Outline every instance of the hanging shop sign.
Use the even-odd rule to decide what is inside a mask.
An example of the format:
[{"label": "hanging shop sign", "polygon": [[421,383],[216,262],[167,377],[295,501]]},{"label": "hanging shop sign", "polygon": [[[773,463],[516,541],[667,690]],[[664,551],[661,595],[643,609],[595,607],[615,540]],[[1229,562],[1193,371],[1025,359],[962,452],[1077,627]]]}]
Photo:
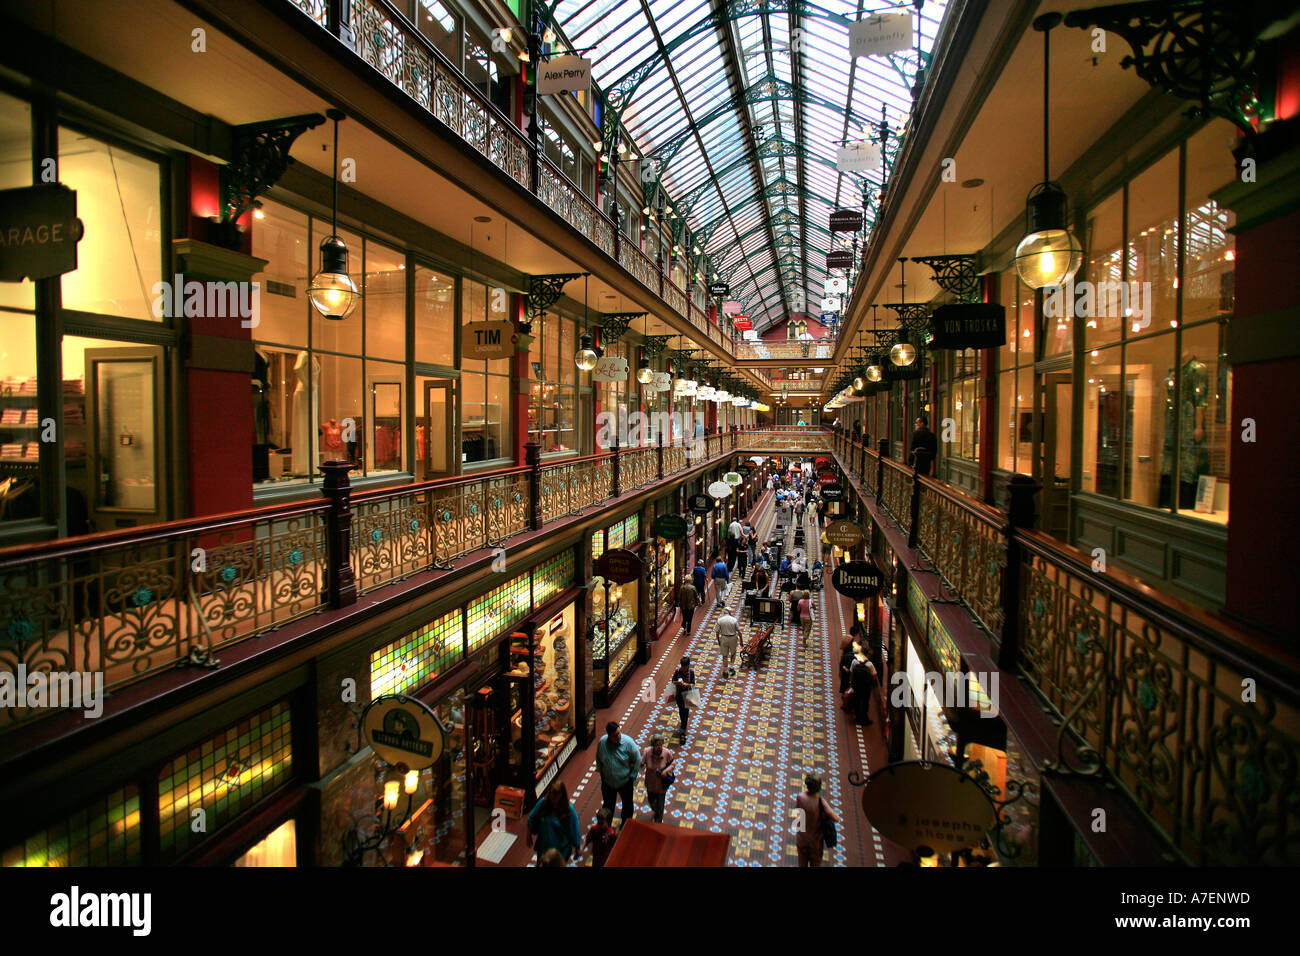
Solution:
[{"label": "hanging shop sign", "polygon": [[766,460],[763,456],[752,456],[750,460],[756,465],[762,466]]},{"label": "hanging shop sign", "polygon": [[592,372],[592,381],[597,382],[615,382],[628,381],[629,361],[624,357],[605,356],[598,360]]},{"label": "hanging shop sign", "polygon": [[831,466],[831,461],[828,457],[822,456],[814,458],[814,466],[819,470],[826,468]]},{"label": "hanging shop sign", "polygon": [[667,372],[655,372],[652,382],[652,387],[655,392],[666,392],[672,390],[672,380],[671,375]]},{"label": "hanging shop sign", "polygon": [[847,143],[837,148],[836,159],[837,172],[869,172],[878,169],[881,164],[881,154],[880,149],[866,140]]},{"label": "hanging shop sign", "polygon": [[841,502],[843,499],[843,489],[841,485],[831,482],[822,485],[820,491],[823,500],[829,502]]},{"label": "hanging shop sign", "polygon": [[863,214],[861,210],[851,209],[838,209],[831,212],[829,218],[829,231],[834,232],[856,232],[861,230],[863,222]]},{"label": "hanging shop sign", "polygon": [[743,305],[738,301],[728,300],[721,303],[721,312],[725,315],[735,315],[743,312]]},{"label": "hanging shop sign", "polygon": [[710,297],[719,298],[725,298],[729,293],[729,286],[727,283],[715,282],[710,284],[709,289],[709,293]]},{"label": "hanging shop sign", "polygon": [[753,465],[746,463],[742,463],[736,467],[740,474],[745,477],[749,477],[754,469]]},{"label": "hanging shop sign", "polygon": [[862,808],[882,836],[911,850],[923,846],[946,853],[976,845],[997,822],[996,809],[987,793],[973,778],[950,766],[919,761],[907,761],[889,765],[868,777],[862,796]]},{"label": "hanging shop sign", "polygon": [[828,489],[836,489],[831,495],[840,494],[840,488],[836,474],[832,471],[828,470],[818,474],[818,482],[822,487],[822,492],[823,498],[826,498]]},{"label": "hanging shop sign", "polygon": [[832,584],[839,593],[854,600],[865,601],[878,595],[884,586],[884,573],[871,561],[851,561],[837,567],[832,575]]},{"label": "hanging shop sign", "polygon": [[844,549],[851,548],[857,545],[863,538],[863,531],[857,524],[847,521],[836,521],[827,526],[824,535],[825,543]]},{"label": "hanging shop sign", "polygon": [[919,356],[910,366],[897,366],[890,362],[885,362],[884,378],[889,382],[921,380],[929,375],[924,363]]},{"label": "hanging shop sign", "polygon": [[688,507],[692,513],[703,515],[710,513],[715,509],[715,501],[708,494],[697,494],[691,496],[688,500]]},{"label": "hanging shop sign", "polygon": [[594,570],[597,575],[614,584],[624,584],[639,580],[643,570],[643,562],[634,552],[621,548],[604,551],[595,563]]},{"label": "hanging shop sign", "polygon": [[84,225],[76,216],[76,192],[59,182],[0,191],[0,281],[18,282],[25,278],[33,280],[61,275],[77,269],[77,244],[84,235]]},{"label": "hanging shop sign", "polygon": [[725,482],[720,481],[710,484],[707,490],[709,495],[716,499],[722,499],[731,496],[733,487]]},{"label": "hanging shop sign", "polygon": [[744,479],[742,475],[738,472],[731,472],[724,474],[723,481],[727,484],[733,486],[737,486],[743,483]]},{"label": "hanging shop sign", "polygon": [[682,516],[674,514],[659,515],[655,520],[653,527],[656,536],[669,540],[674,540],[684,538],[689,530],[688,522]]},{"label": "hanging shop sign", "polygon": [[737,314],[733,319],[733,323],[734,327],[742,331],[753,331],[752,321],[749,316]]},{"label": "hanging shop sign", "polygon": [[823,291],[827,296],[846,294],[848,290],[847,285],[847,278],[843,276],[832,276],[825,280]]},{"label": "hanging shop sign", "polygon": [[1005,306],[991,303],[945,304],[934,311],[931,321],[933,339],[929,346],[933,349],[979,349],[1005,346],[1006,342]]},{"label": "hanging shop sign", "polygon": [[910,12],[870,16],[849,24],[849,41],[851,57],[872,56],[881,56],[908,49],[914,44],[915,36]]},{"label": "hanging shop sign", "polygon": [[465,325],[463,329],[461,350],[462,358],[478,360],[490,360],[510,357],[514,353],[517,335],[514,324],[509,321],[490,321],[480,323],[476,322]]},{"label": "hanging shop sign", "polygon": [[592,60],[574,55],[565,55],[552,58],[538,66],[537,73],[537,83],[538,93],[542,95],[563,92],[588,92],[590,88]]},{"label": "hanging shop sign", "polygon": [[851,250],[833,250],[826,253],[826,269],[848,269],[853,267],[853,254]]},{"label": "hanging shop sign", "polygon": [[361,724],[363,738],[381,759],[392,765],[404,764],[409,770],[419,771],[432,765],[442,756],[445,745],[445,733],[435,714],[428,706],[417,700],[403,695],[387,695],[374,699],[363,712]]}]

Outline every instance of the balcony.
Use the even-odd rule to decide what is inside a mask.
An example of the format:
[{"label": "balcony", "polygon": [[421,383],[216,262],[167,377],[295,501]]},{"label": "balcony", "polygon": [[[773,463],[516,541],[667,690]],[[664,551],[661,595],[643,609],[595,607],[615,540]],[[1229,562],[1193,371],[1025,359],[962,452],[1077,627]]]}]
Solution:
[{"label": "balcony", "polygon": [[1148,822],[1186,862],[1198,865],[1294,865],[1300,861],[1300,845],[1291,837],[1300,825],[1300,807],[1294,799],[1300,762],[1300,664],[1219,619],[1160,594],[1119,571],[1094,571],[1092,557],[1032,529],[1036,483],[1022,475],[1011,478],[1008,509],[1004,513],[883,456],[843,433],[831,433],[835,452],[877,534],[910,570],[939,574],[944,588],[969,612],[1005,675],[1015,674],[1047,717],[1048,740],[1055,736],[1055,751],[1042,760],[1045,779],[1097,781],[1124,791]]},{"label": "balcony", "polygon": [[664,309],[690,325],[732,359],[739,358],[731,341],[686,294],[660,273],[658,265],[617,232],[612,221],[599,206],[543,155],[534,155],[533,146],[513,122],[470,85],[462,74],[385,0],[284,0],[331,34],[434,117],[572,226],[658,299]]}]

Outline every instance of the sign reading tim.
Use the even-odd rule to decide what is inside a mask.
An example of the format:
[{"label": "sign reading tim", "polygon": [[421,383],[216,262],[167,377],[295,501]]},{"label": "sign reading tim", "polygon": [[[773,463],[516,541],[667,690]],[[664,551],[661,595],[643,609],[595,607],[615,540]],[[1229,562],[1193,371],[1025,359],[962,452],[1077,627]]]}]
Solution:
[{"label": "sign reading tim", "polygon": [[33,280],[61,275],[77,269],[77,244],[84,234],[83,223],[76,217],[76,192],[59,182],[0,191],[0,281],[18,282],[25,278]]}]

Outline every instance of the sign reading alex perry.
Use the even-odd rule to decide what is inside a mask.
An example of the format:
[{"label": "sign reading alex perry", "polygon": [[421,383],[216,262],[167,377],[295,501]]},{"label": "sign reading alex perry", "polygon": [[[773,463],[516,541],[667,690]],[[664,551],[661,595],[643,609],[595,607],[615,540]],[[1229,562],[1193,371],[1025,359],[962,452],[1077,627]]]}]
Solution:
[{"label": "sign reading alex perry", "polygon": [[76,215],[76,192],[58,182],[0,191],[0,281],[18,282],[25,278],[33,280],[61,275],[77,270],[77,244],[83,236],[83,225]]},{"label": "sign reading alex perry", "polygon": [[362,733],[364,739],[381,759],[392,765],[403,764],[410,770],[422,770],[432,765],[441,757],[445,744],[445,733],[434,712],[420,701],[401,695],[378,697],[367,706],[362,718]]},{"label": "sign reading alex perry", "polygon": [[543,95],[560,92],[589,91],[590,87],[592,61],[575,55],[552,57],[537,68],[537,83],[538,93]]}]

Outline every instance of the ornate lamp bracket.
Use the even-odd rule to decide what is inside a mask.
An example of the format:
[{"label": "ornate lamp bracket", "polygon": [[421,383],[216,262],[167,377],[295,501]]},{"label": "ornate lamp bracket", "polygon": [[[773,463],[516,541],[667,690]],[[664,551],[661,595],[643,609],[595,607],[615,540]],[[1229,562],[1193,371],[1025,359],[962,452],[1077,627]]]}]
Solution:
[{"label": "ornate lamp bracket", "polygon": [[883,304],[885,308],[892,310],[897,314],[900,326],[910,332],[921,331],[927,327],[930,316],[930,310],[926,305],[915,303],[894,303],[892,304]]},{"label": "ornate lamp bracket", "polygon": [[264,195],[281,177],[293,159],[288,153],[298,135],[325,122],[326,117],[318,113],[312,113],[232,127],[232,150],[230,162],[220,169],[221,212],[220,221],[225,224],[232,224],[256,206],[258,197]]},{"label": "ornate lamp bracket", "polygon": [[562,294],[564,285],[570,280],[588,275],[585,273],[567,274],[529,275],[529,290],[525,295],[525,321],[530,325],[558,300]]},{"label": "ornate lamp bracket", "polygon": [[627,330],[633,320],[647,316],[648,312],[629,312],[625,313],[602,313],[597,323],[600,329],[601,343],[602,347],[610,345],[617,341]]},{"label": "ornate lamp bracket", "polygon": [[652,357],[664,352],[667,347],[667,342],[673,337],[670,335],[646,335],[643,348],[645,353],[648,357]]},{"label": "ornate lamp bracket", "polygon": [[1224,0],[1162,0],[1083,9],[1065,14],[1064,25],[1084,29],[1098,27],[1123,37],[1134,53],[1120,61],[1121,68],[1133,68],[1136,74],[1152,86],[1195,104],[1187,113],[1194,118],[1224,117],[1234,123],[1248,138],[1256,134],[1259,117],[1256,96],[1259,80],[1256,68],[1259,38],[1272,24],[1291,15],[1294,6],[1282,0],[1261,0],[1248,4],[1229,3]]},{"label": "ornate lamp bracket", "polygon": [[932,269],[935,281],[944,291],[955,297],[958,302],[965,303],[978,302],[981,296],[979,277],[975,271],[977,259],[975,255],[938,255],[940,256],[915,257],[911,260],[928,266]]}]

